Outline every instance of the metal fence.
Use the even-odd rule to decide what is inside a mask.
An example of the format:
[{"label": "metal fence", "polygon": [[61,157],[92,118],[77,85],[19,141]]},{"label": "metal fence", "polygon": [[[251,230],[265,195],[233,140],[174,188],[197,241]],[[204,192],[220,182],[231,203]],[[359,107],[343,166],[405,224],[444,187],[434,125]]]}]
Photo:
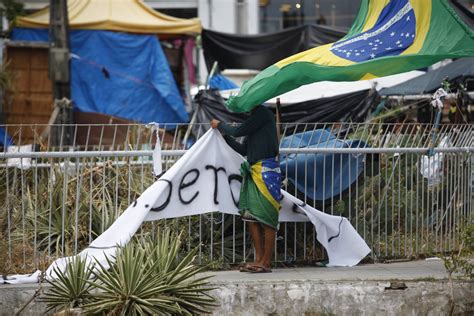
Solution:
[{"label": "metal fence", "polygon": [[[460,228],[473,220],[474,150],[474,125],[443,125],[436,132],[436,144],[443,140],[445,146],[435,148],[429,158],[428,153],[432,147],[434,130],[431,125],[409,124],[375,124],[335,123],[331,124],[288,124],[282,126],[281,160],[284,174],[292,176],[284,181],[284,189],[324,212],[346,216],[371,248],[373,259],[408,258],[453,250],[458,246]],[[4,126],[17,146],[31,144],[33,151],[17,152],[4,148],[0,154],[0,272],[7,273],[45,267],[53,258],[77,253],[108,227],[144,189],[153,183],[151,152],[155,139],[152,130],[142,125],[73,125],[69,126],[11,125]],[[144,223],[138,235],[151,234],[166,226],[184,232],[188,249],[199,247],[199,261],[220,266],[254,259],[245,224],[236,216],[220,214],[207,214],[198,216]],[[282,223],[275,247],[275,260],[286,264],[323,260],[326,256],[322,247],[318,244],[313,226],[309,223]],[[166,170],[183,154],[188,146],[208,129],[208,125],[176,125],[163,127],[158,131],[163,145],[163,166]],[[73,138],[68,140],[57,138],[55,144],[47,136],[54,130],[68,129]],[[338,138],[338,144],[322,139],[322,129]],[[301,132],[319,147],[304,147]]]}]

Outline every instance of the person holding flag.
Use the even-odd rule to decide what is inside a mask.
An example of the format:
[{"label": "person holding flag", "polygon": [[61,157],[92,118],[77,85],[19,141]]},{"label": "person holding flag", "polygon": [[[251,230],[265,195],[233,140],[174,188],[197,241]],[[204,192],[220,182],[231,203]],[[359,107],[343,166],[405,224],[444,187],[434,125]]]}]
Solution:
[{"label": "person holding flag", "polygon": [[[239,202],[239,211],[243,218],[248,224],[255,251],[255,261],[242,267],[241,272],[262,273],[271,272],[271,264],[276,232],[279,226],[278,222],[281,196],[281,173],[278,160],[279,150],[279,144],[275,118],[271,110],[263,106],[257,106],[251,112],[251,116],[239,126],[232,126],[214,119],[211,122],[211,127],[216,128],[223,134],[226,141],[232,148],[247,159],[241,166],[242,183]],[[243,143],[237,142],[233,137],[245,137]]]}]

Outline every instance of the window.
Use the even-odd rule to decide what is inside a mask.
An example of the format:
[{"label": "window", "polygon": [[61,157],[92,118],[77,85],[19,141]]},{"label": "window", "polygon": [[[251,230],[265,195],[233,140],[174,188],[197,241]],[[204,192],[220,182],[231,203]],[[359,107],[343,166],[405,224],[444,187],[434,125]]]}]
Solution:
[{"label": "window", "polygon": [[262,32],[275,32],[287,28],[307,24],[320,24],[339,27],[350,27],[358,11],[361,0],[260,0],[260,28]]}]

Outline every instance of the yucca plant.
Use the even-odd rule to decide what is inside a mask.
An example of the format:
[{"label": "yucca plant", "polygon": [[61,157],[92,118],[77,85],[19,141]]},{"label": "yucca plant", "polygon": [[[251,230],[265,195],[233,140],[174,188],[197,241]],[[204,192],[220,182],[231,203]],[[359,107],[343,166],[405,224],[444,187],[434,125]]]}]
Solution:
[{"label": "yucca plant", "polygon": [[48,307],[48,311],[55,310],[66,310],[79,307],[91,301],[91,292],[94,288],[94,284],[87,281],[92,277],[93,266],[89,263],[87,263],[86,259],[79,256],[74,256],[68,263],[64,271],[54,267],[54,272],[57,277],[53,280],[45,280],[52,286],[40,298],[41,301],[46,303]]},{"label": "yucca plant", "polygon": [[195,276],[204,269],[193,265],[196,255],[196,249],[184,256],[180,256],[181,242],[181,235],[171,234],[169,230],[165,230],[156,241],[146,238],[131,243],[123,248],[118,252],[114,263],[112,258],[106,258],[108,264],[111,268],[107,270],[98,262],[99,270],[92,272],[96,279],[88,282],[98,289],[93,301],[83,306],[87,313],[95,314],[144,315],[152,314],[163,315],[191,315],[199,313],[207,313],[214,304],[214,299],[208,294],[212,289],[207,286],[209,276],[202,277]]}]

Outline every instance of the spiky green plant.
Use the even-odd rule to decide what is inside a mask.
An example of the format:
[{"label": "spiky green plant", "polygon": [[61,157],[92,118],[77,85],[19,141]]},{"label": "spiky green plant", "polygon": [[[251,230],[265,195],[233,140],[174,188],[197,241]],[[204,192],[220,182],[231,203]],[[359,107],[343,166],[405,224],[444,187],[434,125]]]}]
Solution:
[{"label": "spiky green plant", "polygon": [[52,280],[45,279],[52,286],[39,299],[48,305],[48,311],[55,310],[66,310],[79,307],[91,301],[91,292],[95,286],[88,281],[92,276],[92,271],[93,267],[83,258],[77,256],[71,258],[64,271],[55,267],[53,270],[57,277]]},{"label": "spiky green plant", "polygon": [[119,251],[114,262],[111,258],[107,258],[107,264],[112,267],[107,270],[98,262],[99,269],[93,273],[96,279],[88,282],[98,289],[93,301],[84,306],[86,312],[94,314],[147,315],[190,315],[209,312],[214,303],[214,299],[208,294],[212,289],[206,286],[210,276],[200,277],[196,275],[204,269],[193,265],[196,255],[196,249],[181,258],[180,254],[181,244],[180,235],[171,234],[169,230],[165,230],[156,241],[147,238],[129,244]]}]

